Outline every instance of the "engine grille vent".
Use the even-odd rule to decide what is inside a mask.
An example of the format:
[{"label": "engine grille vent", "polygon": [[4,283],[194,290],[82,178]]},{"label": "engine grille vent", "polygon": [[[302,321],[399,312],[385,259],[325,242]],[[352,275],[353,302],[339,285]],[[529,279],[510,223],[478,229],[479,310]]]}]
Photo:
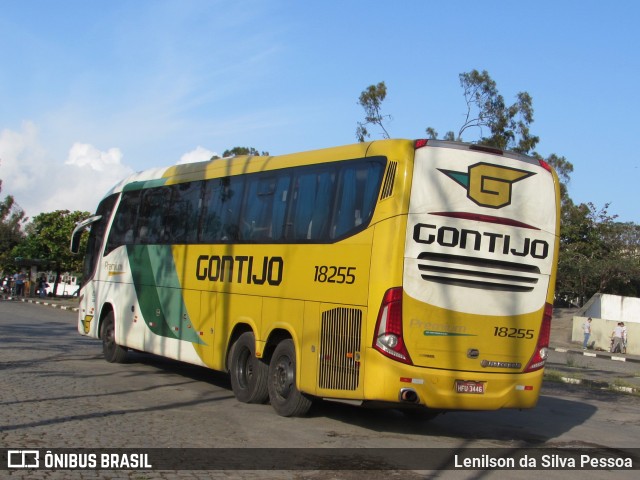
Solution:
[{"label": "engine grille vent", "polygon": [[335,308],[322,313],[321,337],[320,342],[320,356],[319,387],[325,389],[348,390],[356,390],[359,384],[361,332],[362,322],[362,311],[357,309],[343,308]]}]

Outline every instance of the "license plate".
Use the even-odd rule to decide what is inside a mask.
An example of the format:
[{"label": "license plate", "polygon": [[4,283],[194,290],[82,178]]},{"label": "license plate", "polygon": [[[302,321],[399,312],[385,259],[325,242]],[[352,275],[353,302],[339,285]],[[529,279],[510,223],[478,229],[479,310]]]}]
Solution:
[{"label": "license plate", "polygon": [[476,381],[468,381],[456,380],[455,385],[456,391],[457,393],[474,394],[485,394],[485,383]]}]

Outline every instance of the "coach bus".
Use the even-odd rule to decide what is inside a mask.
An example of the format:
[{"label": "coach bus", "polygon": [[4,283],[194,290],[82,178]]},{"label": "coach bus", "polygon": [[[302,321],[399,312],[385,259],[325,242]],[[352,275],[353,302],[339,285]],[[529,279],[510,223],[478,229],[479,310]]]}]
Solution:
[{"label": "coach bus", "polygon": [[104,357],[110,362],[124,362],[128,350],[147,352],[229,373],[234,396],[243,403],[270,403],[280,416],[304,416],[315,398],[364,403],[430,412],[534,407],[539,397],[549,340],[559,239],[559,192],[557,175],[545,161],[483,146],[432,140],[385,140],[280,156],[239,156],[140,172],[117,184],[100,202],[95,215],[78,224],[72,236],[72,250],[77,251],[82,230],[90,229],[80,293],[79,333],[102,340]]}]

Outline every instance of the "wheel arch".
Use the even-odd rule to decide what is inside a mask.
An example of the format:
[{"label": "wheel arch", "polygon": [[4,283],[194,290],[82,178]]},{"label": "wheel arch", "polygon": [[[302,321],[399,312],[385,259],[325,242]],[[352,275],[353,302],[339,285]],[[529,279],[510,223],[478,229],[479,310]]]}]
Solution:
[{"label": "wheel arch", "polygon": [[224,359],[224,366],[226,371],[229,371],[229,358],[232,347],[241,335],[247,332],[253,333],[255,339],[256,333],[252,326],[248,323],[241,322],[234,325],[233,329],[229,337],[226,345],[226,349]]},{"label": "wheel arch", "polygon": [[98,338],[102,339],[102,328],[104,320],[109,313],[113,313],[114,317],[114,329],[117,325],[116,317],[114,306],[110,303],[105,303],[102,307],[100,312],[99,319],[97,327]]},{"label": "wheel arch", "polygon": [[284,328],[275,328],[269,333],[263,353],[263,357],[262,357],[265,362],[270,363],[273,353],[280,342],[287,339],[291,339],[294,343],[295,348],[296,352],[297,361],[299,362],[299,354],[300,356],[299,346],[294,335],[292,335],[290,331]]}]

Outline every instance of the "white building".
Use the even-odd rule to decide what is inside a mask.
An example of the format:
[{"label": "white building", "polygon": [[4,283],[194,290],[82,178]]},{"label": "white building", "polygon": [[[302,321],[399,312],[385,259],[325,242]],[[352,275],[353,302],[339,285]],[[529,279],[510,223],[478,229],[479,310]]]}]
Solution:
[{"label": "white building", "polygon": [[572,341],[582,343],[584,336],[582,326],[588,317],[592,318],[591,331],[592,329],[589,345],[593,344],[593,349],[609,351],[612,333],[618,322],[624,322],[627,329],[627,353],[640,354],[640,298],[619,296],[606,294],[595,294],[580,311],[580,316],[573,316]]}]

